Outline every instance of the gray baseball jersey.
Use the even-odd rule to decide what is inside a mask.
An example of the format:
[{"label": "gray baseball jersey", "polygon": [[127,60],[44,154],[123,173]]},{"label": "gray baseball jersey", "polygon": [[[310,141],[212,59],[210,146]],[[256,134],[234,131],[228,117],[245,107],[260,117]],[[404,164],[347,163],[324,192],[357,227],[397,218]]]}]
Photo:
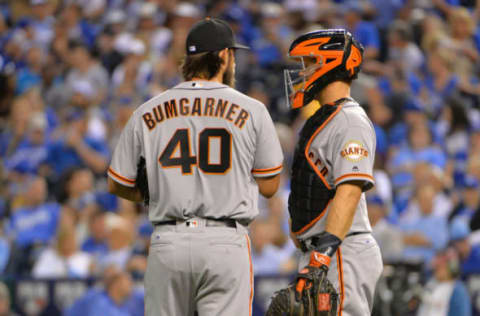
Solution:
[{"label": "gray baseball jersey", "polygon": [[283,156],[273,123],[265,105],[223,84],[205,81],[193,81],[182,83],[147,101],[135,111],[123,131],[116,147],[108,173],[111,178],[123,185],[133,187],[135,183],[137,163],[142,155],[146,162],[150,195],[149,218],[153,223],[175,219],[187,219],[195,216],[203,218],[231,218],[247,224],[258,214],[257,203],[259,189],[253,177],[263,177],[275,175],[281,172]]},{"label": "gray baseball jersey", "polygon": [[[376,138],[373,126],[365,112],[354,100],[347,100],[339,109],[328,124],[323,128],[318,130],[309,147],[309,159],[313,161],[318,172],[322,175],[329,186],[333,188],[346,181],[357,180],[363,181],[364,192],[374,186],[374,180],[372,174],[376,143]],[[365,194],[363,193],[358,204],[350,232],[372,232],[368,217]],[[326,212],[315,222],[310,225],[299,234],[298,239],[306,239],[325,230],[326,219],[330,206],[328,206]]]},{"label": "gray baseball jersey", "polygon": [[[322,175],[329,187],[333,188],[346,181],[357,180],[363,181],[363,191],[370,189],[374,184],[372,173],[376,142],[376,138],[373,126],[363,109],[354,100],[348,100],[337,110],[330,122],[315,135],[309,148],[309,157],[314,163],[318,173]],[[364,232],[372,232],[368,217],[365,196],[362,192],[349,233],[360,232],[365,234],[347,235],[333,257],[327,276],[340,295],[339,315],[348,316],[357,316],[370,315],[372,310],[375,287],[383,268],[380,250],[372,235]],[[323,215],[297,238],[304,239],[324,231],[329,205]],[[300,256],[299,270],[309,263],[310,252],[305,252]]]}]

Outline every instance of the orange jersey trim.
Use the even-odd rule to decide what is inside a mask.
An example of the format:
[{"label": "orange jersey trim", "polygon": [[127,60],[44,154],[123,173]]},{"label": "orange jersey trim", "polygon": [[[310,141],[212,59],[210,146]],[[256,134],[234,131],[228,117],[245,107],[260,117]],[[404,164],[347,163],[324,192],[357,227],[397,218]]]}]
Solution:
[{"label": "orange jersey trim", "polygon": [[307,160],[315,172],[320,178],[324,184],[328,189],[331,189],[331,187],[328,183],[325,178],[321,173],[316,167],[314,163],[309,157],[309,155],[308,155],[311,144],[313,140],[324,127],[337,115],[342,108],[341,104],[323,123],[314,133],[309,140],[305,148],[305,156]]},{"label": "orange jersey trim", "polygon": [[331,199],[327,204],[324,210],[313,220],[299,230],[300,231],[294,232],[293,231],[291,232],[295,235],[297,235],[301,234],[310,228],[326,214],[326,211],[330,204],[333,199]]},{"label": "orange jersey trim", "polygon": [[273,168],[261,169],[252,169],[251,173],[268,173],[280,170],[283,168],[283,164],[282,164],[278,166]]},{"label": "orange jersey trim", "polygon": [[132,180],[124,177],[115,172],[111,167],[109,167],[108,172],[113,176],[119,180],[132,184],[134,184],[137,182],[134,180]]},{"label": "orange jersey trim", "polygon": [[245,235],[245,236],[247,243],[248,253],[249,257],[250,269],[249,267],[250,277],[250,287],[249,306],[249,316],[253,315],[252,314],[252,309],[254,290],[254,285],[253,267],[251,253],[250,241],[248,235]]},{"label": "orange jersey trim", "polygon": [[340,248],[338,248],[337,251],[337,272],[339,281],[340,297],[340,304],[338,314],[338,316],[342,316],[344,297],[345,297],[344,288],[343,269],[342,257]]},{"label": "orange jersey trim", "polygon": [[342,176],[341,176],[335,180],[335,184],[339,183],[338,182],[347,178],[359,178],[357,177],[365,178],[370,179],[368,180],[374,181],[374,179],[371,175],[367,174],[359,173],[352,173],[350,174],[346,174]]}]

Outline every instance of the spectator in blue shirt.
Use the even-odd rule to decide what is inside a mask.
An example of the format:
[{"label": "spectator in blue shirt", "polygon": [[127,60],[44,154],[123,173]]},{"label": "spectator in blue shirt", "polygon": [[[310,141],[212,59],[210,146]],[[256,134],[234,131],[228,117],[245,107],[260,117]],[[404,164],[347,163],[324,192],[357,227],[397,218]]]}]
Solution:
[{"label": "spectator in blue shirt", "polygon": [[117,316],[144,316],[144,293],[133,289],[133,285],[131,277],[125,272],[116,271],[105,277],[104,284],[104,290],[93,289],[87,292],[84,296],[79,299],[69,308],[64,313],[65,316]]},{"label": "spectator in blue shirt", "polygon": [[293,261],[292,258],[295,251],[295,247],[292,243],[288,242],[286,244],[282,249],[273,245],[273,234],[275,234],[275,229],[280,229],[280,228],[265,220],[257,220],[252,225],[251,231],[252,251],[252,259],[255,275],[263,275],[290,272]]},{"label": "spectator in blue shirt", "polygon": [[63,173],[67,169],[75,166],[91,168],[94,172],[99,174],[105,172],[108,162],[109,153],[107,144],[101,140],[90,137],[86,134],[87,130],[87,122],[86,113],[81,110],[73,110],[69,115],[67,119],[68,124],[65,128],[66,130],[64,135],[49,146],[48,151],[47,163],[57,177]]},{"label": "spectator in blue shirt", "polygon": [[429,262],[433,257],[435,252],[445,247],[448,241],[447,219],[443,217],[433,215],[433,200],[436,192],[432,186],[427,185],[417,189],[416,196],[419,206],[421,212],[420,216],[400,224],[400,228],[403,232],[403,240],[405,247],[403,254],[403,258],[407,260]]},{"label": "spectator in blue shirt", "polygon": [[480,273],[480,245],[474,245],[469,241],[470,231],[469,225],[460,219],[457,219],[452,221],[450,225],[450,242],[453,246],[458,252],[460,257],[461,263],[461,270],[462,276],[466,276],[473,273]]},{"label": "spectator in blue shirt", "polygon": [[61,211],[60,205],[56,203],[45,203],[47,195],[47,187],[45,179],[40,177],[35,177],[27,182],[24,197],[28,204],[15,210],[10,218],[8,225],[8,233],[17,245],[24,247],[30,246],[34,243],[46,244],[52,240],[56,233]]},{"label": "spectator in blue shirt", "polygon": [[389,167],[392,177],[392,183],[395,191],[405,187],[410,187],[413,183],[413,176],[412,172],[416,164],[422,162],[426,162],[442,170],[446,167],[446,157],[443,151],[432,143],[432,134],[427,122],[423,122],[423,124],[410,125],[408,134],[409,145],[401,148],[392,156]]}]

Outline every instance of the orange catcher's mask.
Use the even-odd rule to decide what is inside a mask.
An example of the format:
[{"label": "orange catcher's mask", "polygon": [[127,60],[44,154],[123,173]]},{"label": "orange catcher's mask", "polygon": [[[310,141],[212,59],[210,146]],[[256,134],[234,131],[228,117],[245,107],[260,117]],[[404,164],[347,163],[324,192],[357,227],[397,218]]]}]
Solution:
[{"label": "orange catcher's mask", "polygon": [[299,108],[310,103],[321,90],[331,82],[343,80],[348,81],[355,79],[360,70],[363,58],[363,47],[360,43],[356,41],[350,33],[343,29],[328,29],[315,31],[302,35],[295,40],[291,45],[288,54],[289,57],[300,62],[300,69],[285,69],[284,74],[286,94],[289,107],[294,108]]}]

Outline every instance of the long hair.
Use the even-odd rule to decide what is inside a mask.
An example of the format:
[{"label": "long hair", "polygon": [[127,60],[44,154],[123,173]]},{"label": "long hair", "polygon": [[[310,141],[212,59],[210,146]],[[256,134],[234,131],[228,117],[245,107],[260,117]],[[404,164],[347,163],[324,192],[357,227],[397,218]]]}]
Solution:
[{"label": "long hair", "polygon": [[186,81],[190,81],[192,78],[196,77],[205,79],[209,80],[217,75],[221,67],[224,62],[220,56],[218,51],[212,52],[201,53],[193,55],[186,55],[184,58],[180,67],[183,77]]}]

